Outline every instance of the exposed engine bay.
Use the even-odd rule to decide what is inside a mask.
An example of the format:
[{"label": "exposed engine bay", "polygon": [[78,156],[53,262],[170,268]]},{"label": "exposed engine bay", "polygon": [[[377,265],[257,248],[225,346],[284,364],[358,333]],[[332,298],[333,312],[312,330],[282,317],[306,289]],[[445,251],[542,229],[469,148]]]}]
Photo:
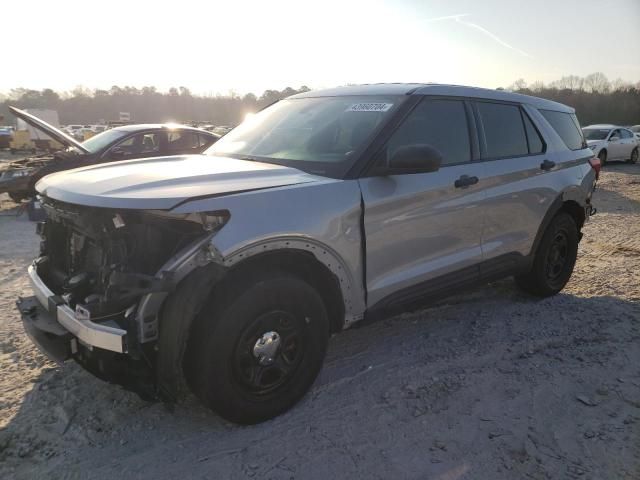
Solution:
[{"label": "exposed engine bay", "polygon": [[154,395],[155,345],[140,338],[140,326],[135,313],[141,298],[151,293],[172,291],[179,280],[169,271],[160,271],[167,260],[199,239],[210,235],[211,226],[200,215],[176,217],[160,212],[138,211],[118,211],[67,204],[42,197],[42,205],[47,213],[47,220],[38,225],[38,232],[42,238],[41,255],[35,263],[39,275],[60,302],[69,306],[79,318],[83,317],[100,324],[120,328],[127,331],[127,356],[120,355],[78,343],[73,354],[74,358],[99,377],[128,386],[145,396]]},{"label": "exposed engine bay", "polygon": [[137,211],[127,211],[117,212],[109,210],[74,206],[44,199],[43,206],[48,216],[47,221],[39,225],[39,234],[43,237],[39,272],[49,287],[57,294],[63,297],[66,303],[73,308],[82,307],[94,318],[117,315],[142,295],[151,292],[169,290],[171,282],[170,278],[157,279],[155,275],[166,260],[204,233],[202,225],[191,221],[177,220]]}]

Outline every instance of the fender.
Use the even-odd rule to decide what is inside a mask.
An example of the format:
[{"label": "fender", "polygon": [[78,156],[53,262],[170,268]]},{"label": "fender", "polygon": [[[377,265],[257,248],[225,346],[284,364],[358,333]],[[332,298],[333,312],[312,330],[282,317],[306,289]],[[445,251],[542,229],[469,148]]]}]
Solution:
[{"label": "fender", "polygon": [[562,209],[565,202],[572,201],[586,209],[586,205],[584,201],[584,194],[579,187],[572,187],[562,192],[554,201],[553,201],[545,214],[536,234],[531,250],[528,256],[532,258],[536,251],[548,226],[557,213]]},{"label": "fender", "polygon": [[363,285],[355,279],[353,273],[346,263],[336,251],[321,242],[309,237],[292,236],[288,235],[270,238],[243,246],[225,257],[222,261],[223,266],[230,267],[243,260],[262,253],[277,250],[300,250],[310,252],[322,264],[335,275],[339,282],[344,304],[345,317],[344,322],[345,329],[364,317],[365,303],[365,297]]}]

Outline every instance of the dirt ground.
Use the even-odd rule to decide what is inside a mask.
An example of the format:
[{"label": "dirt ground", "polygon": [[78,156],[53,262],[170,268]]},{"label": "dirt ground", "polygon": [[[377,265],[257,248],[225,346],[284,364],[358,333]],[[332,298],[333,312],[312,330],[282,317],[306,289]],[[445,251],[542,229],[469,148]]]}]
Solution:
[{"label": "dirt ground", "polygon": [[[65,478],[208,478],[311,479],[342,478],[488,479],[640,479],[640,164],[607,166],[594,201],[600,211],[585,228],[574,276],[563,293],[543,301],[520,293],[509,279],[446,300],[432,307],[349,330],[333,337],[324,369],[308,395],[293,410],[273,420],[253,427],[239,427],[225,422],[191,399],[171,413],[161,404],[146,403],[133,394],[96,379],[71,362],[61,369],[44,359],[23,333],[14,305],[16,296],[29,294],[24,270],[38,249],[33,225],[23,217],[0,216],[0,479]],[[0,215],[11,214],[13,205],[1,196]]]}]

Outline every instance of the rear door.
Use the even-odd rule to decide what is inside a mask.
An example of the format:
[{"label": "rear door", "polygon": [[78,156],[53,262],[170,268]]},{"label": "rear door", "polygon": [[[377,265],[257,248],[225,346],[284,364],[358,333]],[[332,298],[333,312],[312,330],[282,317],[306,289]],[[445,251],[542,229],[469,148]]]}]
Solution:
[{"label": "rear door", "polygon": [[485,221],[482,237],[486,274],[491,275],[493,270],[511,270],[530,253],[536,236],[545,216],[554,202],[567,187],[576,183],[583,175],[581,165],[593,154],[585,145],[577,119],[570,113],[542,110],[511,103],[488,101],[476,101],[475,106],[483,163],[487,168]]},{"label": "rear door", "polygon": [[[469,124],[473,119],[470,108],[462,99],[435,99],[426,97],[414,109],[392,135],[376,159],[376,176],[360,179],[364,205],[364,226],[366,242],[366,280],[368,295],[367,302],[370,307],[383,300],[404,300],[423,288],[439,287],[445,289],[449,281],[455,281],[458,277],[468,281],[478,277],[478,263],[482,258],[480,239],[482,223],[481,184],[483,178],[482,165],[472,162],[477,145],[474,129],[470,131]],[[430,144],[443,154],[443,163],[438,172],[401,175],[388,175],[383,172],[388,161],[398,147],[412,144]],[[465,175],[476,180],[465,186],[455,187],[456,181]]]},{"label": "rear door", "polygon": [[630,159],[632,151],[636,148],[637,144],[635,137],[631,131],[623,128],[619,129],[621,133],[621,143],[623,147],[622,155],[622,159],[626,160]]}]

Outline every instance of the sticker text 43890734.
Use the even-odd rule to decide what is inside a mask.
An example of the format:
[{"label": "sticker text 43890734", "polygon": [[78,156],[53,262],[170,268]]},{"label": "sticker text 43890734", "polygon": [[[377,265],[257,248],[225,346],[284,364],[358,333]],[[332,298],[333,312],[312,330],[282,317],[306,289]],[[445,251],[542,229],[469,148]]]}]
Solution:
[{"label": "sticker text 43890734", "polygon": [[389,110],[393,105],[392,103],[358,103],[350,106],[346,111],[349,112],[385,112]]}]

